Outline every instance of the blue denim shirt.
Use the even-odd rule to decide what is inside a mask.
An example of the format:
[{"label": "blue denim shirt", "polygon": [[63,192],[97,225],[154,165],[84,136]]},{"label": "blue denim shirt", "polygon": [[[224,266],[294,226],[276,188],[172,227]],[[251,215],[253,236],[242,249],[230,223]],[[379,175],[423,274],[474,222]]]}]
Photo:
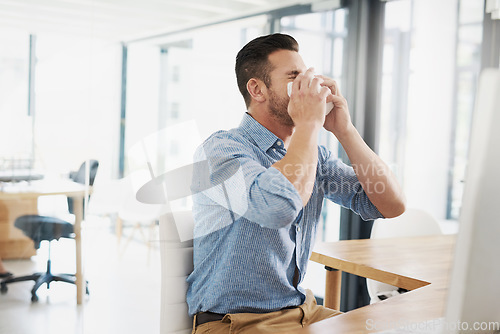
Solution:
[{"label": "blue denim shirt", "polygon": [[[195,156],[196,161],[207,159],[209,167],[209,176],[212,188],[193,194],[194,236],[194,269],[187,279],[189,286],[187,294],[190,315],[205,311],[225,314],[246,312],[259,313],[271,312],[287,307],[301,305],[305,300],[305,291],[299,286],[305,274],[315,239],[324,197],[357,213],[365,220],[383,217],[364,192],[352,168],[332,157],[330,152],[323,146],[318,146],[317,174],[313,192],[307,204],[304,208],[300,195],[284,175],[271,165],[283,158],[286,153],[283,141],[253,119],[249,114],[245,114],[240,127],[231,130],[216,132],[203,143]],[[200,180],[200,174],[194,173],[192,188],[207,180]],[[293,283],[296,267],[298,271],[299,284],[296,288]]]}]

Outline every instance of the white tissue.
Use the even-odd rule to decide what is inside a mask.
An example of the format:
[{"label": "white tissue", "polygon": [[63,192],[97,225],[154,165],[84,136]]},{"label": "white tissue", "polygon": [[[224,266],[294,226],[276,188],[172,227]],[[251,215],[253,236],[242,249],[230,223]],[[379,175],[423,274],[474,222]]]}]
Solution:
[{"label": "white tissue", "polygon": [[[332,102],[327,102],[326,105],[326,115],[328,115],[330,113],[334,106]],[[287,85],[287,92],[288,96],[290,96],[292,91],[293,82],[289,82]]]}]

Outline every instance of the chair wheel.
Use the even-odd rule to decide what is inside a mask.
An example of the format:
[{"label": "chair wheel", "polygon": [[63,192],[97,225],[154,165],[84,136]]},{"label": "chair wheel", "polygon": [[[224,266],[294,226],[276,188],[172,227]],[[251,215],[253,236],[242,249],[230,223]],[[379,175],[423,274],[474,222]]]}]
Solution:
[{"label": "chair wheel", "polygon": [[3,294],[7,293],[8,289],[6,284],[2,283],[0,287],[0,292]]},{"label": "chair wheel", "polygon": [[37,302],[38,300],[38,296],[35,294],[33,294],[31,298],[32,303],[33,302]]}]

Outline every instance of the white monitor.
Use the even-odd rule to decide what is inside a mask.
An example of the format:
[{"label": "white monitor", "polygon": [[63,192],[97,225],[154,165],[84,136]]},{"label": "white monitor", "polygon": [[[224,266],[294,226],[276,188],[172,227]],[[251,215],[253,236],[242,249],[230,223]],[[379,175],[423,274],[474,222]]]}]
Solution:
[{"label": "white monitor", "polygon": [[[485,69],[480,77],[473,119],[468,161],[462,206],[459,220],[460,224],[455,253],[445,319],[446,324],[457,324],[457,326],[446,326],[451,333],[496,333],[494,326],[500,322],[500,69]],[[461,330],[468,328],[468,331]]]}]

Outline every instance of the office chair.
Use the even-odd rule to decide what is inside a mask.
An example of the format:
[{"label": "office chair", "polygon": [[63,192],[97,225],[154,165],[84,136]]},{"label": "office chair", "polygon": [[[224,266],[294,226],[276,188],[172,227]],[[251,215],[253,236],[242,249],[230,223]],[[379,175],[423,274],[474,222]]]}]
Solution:
[{"label": "office chair", "polygon": [[[18,228],[22,230],[24,234],[33,240],[35,249],[39,249],[42,241],[49,241],[49,251],[46,272],[41,272],[19,277],[12,277],[2,280],[0,284],[0,289],[1,293],[6,293],[8,289],[7,284],[18,282],[34,280],[35,283],[31,291],[32,296],[31,298],[32,302],[38,301],[37,291],[40,286],[46,282],[48,290],[51,282],[58,281],[75,284],[75,274],[62,274],[54,275],[51,271],[51,264],[50,253],[52,240],[58,240],[61,238],[73,238],[74,236],[72,224],[63,220],[53,217],[34,215],[24,215],[15,220],[14,225]],[[88,285],[86,281],[86,293],[89,294]]]},{"label": "office chair", "polygon": [[[408,237],[413,236],[436,235],[442,234],[438,221],[428,213],[420,209],[412,208],[408,208],[401,216],[390,219],[379,219],[374,222],[371,234],[371,239],[376,239],[396,237]],[[366,279],[367,287],[371,304],[397,295],[408,291],[404,289],[370,279]]]},{"label": "office chair", "polygon": [[160,217],[160,226],[159,224],[160,238],[161,278],[161,299],[160,322],[160,329],[161,333],[183,334],[188,334],[192,332],[192,319],[188,313],[188,306],[186,300],[186,296],[188,285],[186,281],[187,277],[193,270],[193,240],[184,240],[181,236],[180,228],[193,231],[194,226],[194,222],[191,210],[166,213]]},{"label": "office chair", "polygon": [[[0,293],[6,293],[8,289],[7,284],[16,282],[34,280],[35,284],[31,292],[32,296],[31,300],[35,303],[38,299],[36,293],[37,289],[45,282],[50,289],[50,283],[54,281],[60,281],[75,284],[75,276],[71,274],[52,275],[51,271],[50,246],[52,240],[59,240],[59,238],[73,238],[73,225],[66,221],[55,217],[36,215],[24,215],[16,219],[13,225],[22,230],[24,234],[33,240],[35,249],[39,249],[41,241],[49,241],[49,253],[46,272],[42,273],[37,273],[20,277],[11,277],[3,280],[0,284]],[[70,178],[75,182],[85,184],[86,180],[86,164],[84,161],[78,171],[70,174]],[[95,160],[90,160],[89,165],[89,184],[93,185],[99,163]],[[73,199],[68,198],[68,209],[70,213],[74,213]],[[86,292],[88,295],[88,282],[86,282]]]}]

